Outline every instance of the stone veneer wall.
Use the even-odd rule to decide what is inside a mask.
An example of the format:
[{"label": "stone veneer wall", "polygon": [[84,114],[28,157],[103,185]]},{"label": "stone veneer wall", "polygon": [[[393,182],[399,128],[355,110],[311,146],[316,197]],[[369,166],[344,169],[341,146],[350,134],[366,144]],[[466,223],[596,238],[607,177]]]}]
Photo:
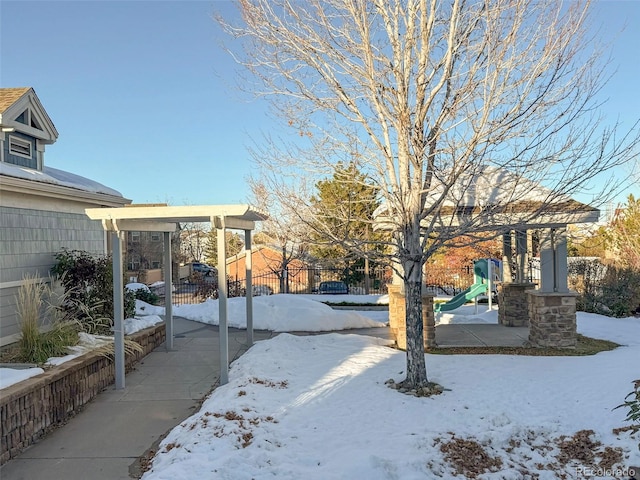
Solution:
[{"label": "stone veneer wall", "polygon": [[498,313],[498,321],[500,325],[516,327],[528,326],[529,322],[529,308],[528,304],[529,300],[527,291],[534,288],[536,284],[530,283],[503,283],[498,286],[498,302],[499,306]]},{"label": "stone veneer wall", "polygon": [[[389,301],[389,324],[391,333],[395,337],[398,348],[406,350],[406,305],[404,293],[401,292],[401,286],[397,285],[388,285]],[[422,311],[424,335],[424,345],[425,349],[431,348],[437,346],[435,332],[435,316],[433,306],[433,296],[429,295],[422,295]]]},{"label": "stone veneer wall", "polygon": [[529,336],[529,343],[533,346],[542,347],[575,348],[577,341],[576,310],[576,292],[554,293],[547,293],[536,291],[529,291],[529,319],[530,323]]},{"label": "stone veneer wall", "polygon": [[[90,352],[81,356],[48,370],[41,374],[0,390],[0,436],[0,466],[15,457],[28,446],[35,443],[51,430],[64,423],[103,390],[115,381],[114,364],[112,360],[98,354]],[[144,352],[126,356],[125,365],[128,372],[141,359],[165,341],[165,324],[161,323],[127,337],[137,342],[143,347]]]}]

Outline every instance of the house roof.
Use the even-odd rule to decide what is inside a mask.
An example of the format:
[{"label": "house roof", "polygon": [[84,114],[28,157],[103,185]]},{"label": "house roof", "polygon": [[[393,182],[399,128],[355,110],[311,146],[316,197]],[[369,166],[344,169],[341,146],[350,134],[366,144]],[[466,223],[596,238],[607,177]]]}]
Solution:
[{"label": "house roof", "polygon": [[[50,117],[42,105],[33,88],[29,87],[15,87],[13,88],[0,88],[0,126],[13,132],[13,130],[27,134],[39,139],[45,144],[53,144],[57,139],[58,133]],[[17,120],[25,110],[29,110],[32,121],[29,125]]]},{"label": "house roof", "polygon": [[28,87],[16,87],[14,88],[0,88],[0,114],[3,113],[11,106],[21,97],[28,92],[32,88]]},{"label": "house roof", "polygon": [[[578,223],[586,223],[597,222],[600,214],[598,209],[575,200],[566,195],[557,193],[520,175],[501,169],[486,166],[473,172],[460,175],[458,182],[449,188],[436,180],[428,195],[425,207],[426,217],[422,222],[423,226],[438,230],[444,230],[465,225],[473,225],[472,231],[490,230],[505,227],[543,228]],[[388,214],[388,205],[382,204],[374,214],[379,229],[390,229],[394,221]]]}]

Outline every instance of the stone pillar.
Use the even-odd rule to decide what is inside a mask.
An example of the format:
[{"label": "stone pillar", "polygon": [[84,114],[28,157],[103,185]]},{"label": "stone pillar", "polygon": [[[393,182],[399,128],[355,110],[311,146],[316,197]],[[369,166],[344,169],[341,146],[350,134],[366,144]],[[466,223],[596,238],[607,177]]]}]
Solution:
[{"label": "stone pillar", "polygon": [[518,327],[527,326],[529,322],[528,290],[535,288],[535,284],[531,283],[502,283],[498,288],[498,305],[499,303],[498,315],[499,325]]},{"label": "stone pillar", "polygon": [[425,349],[433,348],[437,346],[436,339],[435,320],[434,303],[433,301],[435,296],[423,294],[422,297],[422,312],[424,335],[424,345]]},{"label": "stone pillar", "polygon": [[[405,296],[400,285],[388,285],[389,303],[389,325],[391,333],[395,338],[398,348],[406,350],[406,307]],[[429,295],[422,295],[422,309],[424,340],[424,345],[425,349],[431,348],[437,346],[435,332],[435,316],[433,308],[433,296]]]},{"label": "stone pillar", "polygon": [[529,320],[530,324],[529,337],[529,342],[533,347],[575,348],[577,341],[576,316],[576,298],[578,294],[574,292],[550,293],[533,290],[528,292],[529,296]]},{"label": "stone pillar", "polygon": [[390,332],[396,340],[398,347],[402,349],[406,349],[406,336],[405,313],[405,300],[401,285],[391,284],[387,286],[389,298],[389,322]]}]

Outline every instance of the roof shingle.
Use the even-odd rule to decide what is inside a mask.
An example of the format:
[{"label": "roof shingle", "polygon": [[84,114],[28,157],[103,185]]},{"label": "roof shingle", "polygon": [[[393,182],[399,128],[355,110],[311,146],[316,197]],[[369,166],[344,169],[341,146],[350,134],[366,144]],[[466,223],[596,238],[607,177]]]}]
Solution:
[{"label": "roof shingle", "polygon": [[15,102],[31,89],[30,87],[18,87],[16,88],[0,88],[0,114],[4,113],[8,108],[12,106]]}]

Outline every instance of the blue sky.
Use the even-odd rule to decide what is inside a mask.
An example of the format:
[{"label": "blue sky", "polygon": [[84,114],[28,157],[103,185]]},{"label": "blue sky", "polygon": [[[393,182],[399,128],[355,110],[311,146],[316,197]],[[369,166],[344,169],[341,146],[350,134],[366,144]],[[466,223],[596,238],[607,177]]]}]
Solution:
[{"label": "blue sky", "polygon": [[[5,87],[32,86],[58,129],[59,141],[46,149],[45,160],[47,165],[91,178],[119,191],[136,203],[167,202],[174,205],[244,203],[250,194],[246,179],[251,170],[251,159],[246,147],[274,128],[263,103],[241,93],[237,88],[238,68],[219,45],[222,36],[212,17],[213,11],[232,12],[234,8],[226,1],[21,1],[1,0],[0,5],[0,86]],[[640,0],[601,0],[596,2],[594,20],[602,35],[613,42],[611,69],[614,76],[602,93],[602,100],[609,100],[602,110],[612,122],[619,118],[627,128],[640,117],[638,86],[640,75]],[[635,194],[640,197],[640,187],[635,187]]]}]

